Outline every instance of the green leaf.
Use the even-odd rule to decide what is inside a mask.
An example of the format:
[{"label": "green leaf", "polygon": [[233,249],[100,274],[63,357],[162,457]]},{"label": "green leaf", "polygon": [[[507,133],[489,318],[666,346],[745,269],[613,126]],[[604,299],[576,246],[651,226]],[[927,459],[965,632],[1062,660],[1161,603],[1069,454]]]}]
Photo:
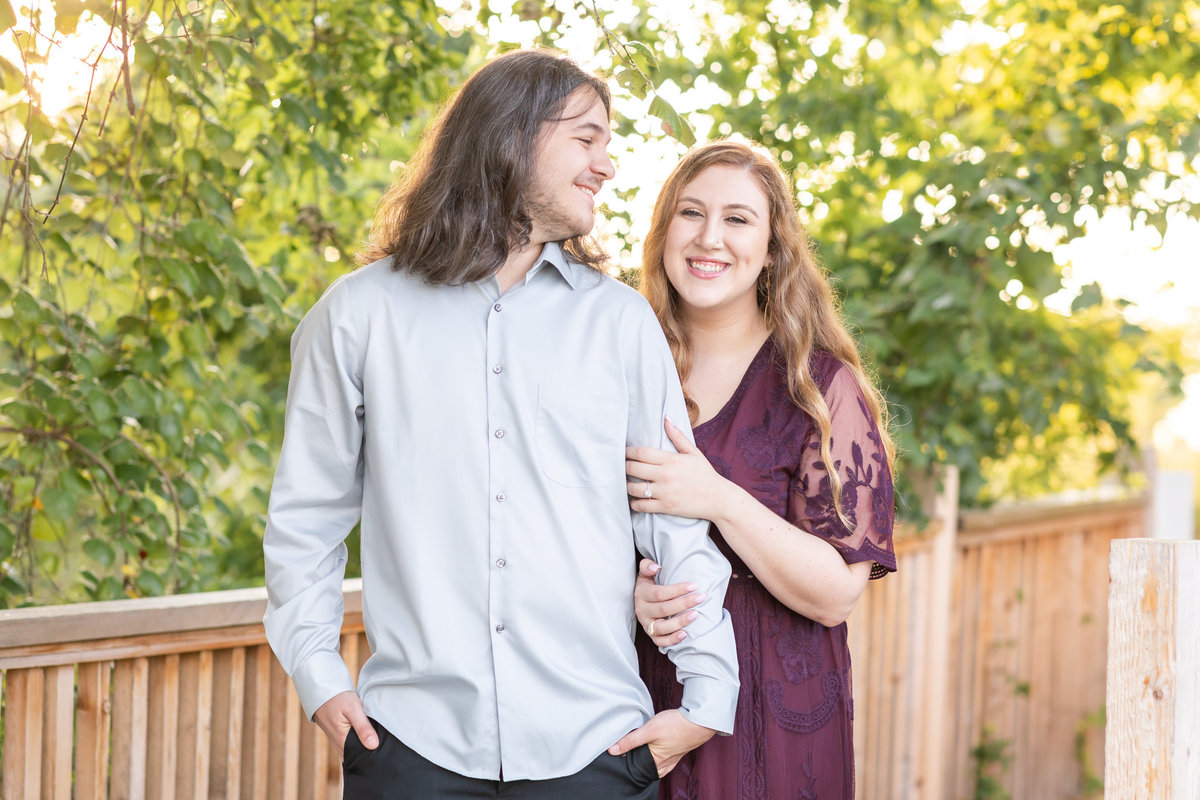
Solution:
[{"label": "green leaf", "polygon": [[0,34],[5,33],[16,24],[17,19],[16,14],[9,0],[0,0]]},{"label": "green leaf", "polygon": [[[12,597],[18,597],[23,598],[29,594],[27,587],[13,573],[7,573],[0,582],[0,593]],[[0,0],[0,6],[5,5],[5,0]]]},{"label": "green leaf", "polygon": [[111,567],[116,559],[116,552],[112,546],[107,542],[93,538],[84,541],[83,548],[86,555],[98,562],[105,567]]},{"label": "green leaf", "polygon": [[115,367],[116,361],[107,351],[92,349],[75,356],[75,363],[82,376],[89,379],[95,379],[105,376]]},{"label": "green leaf", "polygon": [[198,288],[198,278],[195,271],[190,264],[180,259],[164,259],[162,265],[164,273],[170,282],[181,290],[184,294],[190,298],[195,296]]},{"label": "green leaf", "polygon": [[58,32],[67,35],[75,34],[79,19],[85,8],[85,3],[80,0],[54,0],[53,4],[55,11],[55,27]]},{"label": "green leaf", "polygon": [[1072,302],[1070,309],[1072,313],[1099,305],[1103,300],[1103,296],[1099,285],[1093,282],[1083,286],[1079,294]]},{"label": "green leaf", "polygon": [[37,406],[13,400],[0,405],[0,418],[6,417],[13,422],[15,426],[20,427],[35,428],[40,427],[44,420],[44,413]]},{"label": "green leaf", "polygon": [[155,395],[145,381],[133,376],[129,376],[121,384],[121,391],[124,401],[122,411],[123,415],[141,418],[153,414],[155,410]]},{"label": "green leaf", "polygon": [[209,142],[219,151],[223,151],[234,146],[234,139],[232,134],[222,126],[208,123],[205,127],[205,135]]},{"label": "green leaf", "polygon": [[695,144],[696,140],[694,132],[690,125],[679,115],[673,107],[659,96],[654,95],[648,112],[661,120],[663,133],[678,140],[684,145],[689,147]]},{"label": "green leaf", "polygon": [[[27,288],[22,287],[17,293],[12,305],[14,320],[30,328],[35,327],[42,317],[43,313],[43,307],[41,302],[31,294]],[[1,4],[5,0],[0,0]]]},{"label": "green leaf", "polygon": [[232,404],[226,402],[222,402],[215,405],[213,412],[217,425],[224,434],[231,436],[235,434],[241,430],[242,425],[240,416],[237,410]]},{"label": "green leaf", "polygon": [[202,171],[204,162],[202,153],[198,150],[194,148],[189,148],[183,151],[183,157],[184,167],[190,172],[194,174],[198,174]]},{"label": "green leaf", "polygon": [[164,592],[164,585],[160,576],[154,572],[147,569],[143,569],[136,578],[135,583],[145,596],[161,596]]},{"label": "green leaf", "polygon": [[159,432],[168,442],[178,442],[182,435],[182,429],[178,417],[173,414],[166,414],[159,418],[158,427]]},{"label": "green leaf", "polygon": [[658,59],[654,52],[647,44],[640,41],[627,41],[623,43],[628,53],[638,68],[648,76],[652,75],[658,67]]},{"label": "green leaf", "polygon": [[297,128],[306,131],[311,127],[312,123],[311,116],[306,108],[292,95],[284,95],[280,100],[280,109],[284,114]]},{"label": "green leaf", "polygon": [[49,487],[42,492],[40,496],[45,513],[52,519],[63,524],[73,518],[76,507],[80,500],[80,496],[74,492],[53,487]]},{"label": "green leaf", "polygon": [[627,89],[636,97],[643,100],[653,88],[653,84],[642,72],[630,69],[622,69],[615,73],[615,77],[619,85]]},{"label": "green leaf", "polygon": [[[25,80],[24,73],[6,58],[0,56],[0,86],[6,94],[16,94],[24,88]],[[6,0],[0,0],[0,17],[2,17]]]},{"label": "green leaf", "polygon": [[245,80],[245,85],[250,91],[252,100],[257,104],[261,106],[268,106],[271,102],[271,95],[262,80],[256,77],[250,77]]},{"label": "green leaf", "polygon": [[222,71],[228,71],[233,61],[233,49],[226,43],[218,39],[211,39],[208,43],[208,52],[219,66]]},{"label": "green leaf", "polygon": [[229,332],[233,329],[234,319],[228,308],[224,305],[220,305],[211,311],[211,318],[221,332]]},{"label": "green leaf", "polygon": [[208,335],[206,330],[202,324],[198,323],[184,327],[180,332],[180,336],[185,345],[187,352],[198,354],[204,352],[208,346]]},{"label": "green leaf", "polygon": [[259,463],[264,466],[271,466],[273,458],[270,451],[260,441],[253,441],[247,444],[247,452]]},{"label": "green leaf", "polygon": [[93,422],[99,424],[114,419],[118,414],[118,406],[110,394],[99,389],[92,389],[87,392],[86,397],[87,406],[91,413]]}]

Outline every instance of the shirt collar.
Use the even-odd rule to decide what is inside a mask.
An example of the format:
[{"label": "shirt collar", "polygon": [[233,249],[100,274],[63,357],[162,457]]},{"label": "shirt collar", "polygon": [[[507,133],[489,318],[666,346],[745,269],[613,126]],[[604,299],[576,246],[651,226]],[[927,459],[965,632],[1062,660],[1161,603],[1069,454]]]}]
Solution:
[{"label": "shirt collar", "polygon": [[527,273],[526,281],[541,270],[544,265],[549,264],[557,270],[572,289],[579,289],[580,279],[580,271],[588,268],[567,259],[559,243],[555,242],[549,242],[544,245],[541,253],[533,268]]}]

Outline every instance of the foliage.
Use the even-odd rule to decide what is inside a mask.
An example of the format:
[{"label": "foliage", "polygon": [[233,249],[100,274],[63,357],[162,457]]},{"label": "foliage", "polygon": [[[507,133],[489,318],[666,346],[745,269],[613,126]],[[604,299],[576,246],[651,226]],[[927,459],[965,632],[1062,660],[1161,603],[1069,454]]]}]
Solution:
[{"label": "foliage", "polygon": [[1090,754],[1089,739],[1103,741],[1106,728],[1106,706],[1102,704],[1098,709],[1086,715],[1076,726],[1074,748],[1075,757],[1080,769],[1082,798],[1103,797],[1104,784],[1102,772],[1098,772]]},{"label": "foliage", "polygon": [[979,744],[971,750],[970,754],[975,763],[973,800],[1010,800],[1011,796],[1004,787],[1004,782],[996,774],[998,769],[1002,774],[1011,764],[1012,757],[1010,751],[1011,741],[1004,739],[997,739],[991,727],[984,726]]},{"label": "foliage", "polygon": [[[260,539],[271,465],[281,437],[288,333],[319,292],[342,271],[391,173],[408,158],[435,104],[483,55],[482,31],[504,4],[489,1],[458,34],[445,32],[434,0],[154,2],[56,0],[51,13],[0,0],[0,142],[5,158],[0,225],[0,606],[241,585],[261,576]],[[574,3],[515,3],[516,13],[553,46],[580,32],[606,60],[619,100],[617,126],[633,147],[646,140],[644,117],[685,145],[695,131],[746,134],[771,147],[791,174],[810,229],[892,401],[907,472],[940,460],[960,466],[964,501],[986,500],[987,475],[1058,475],[1060,455],[1090,440],[1107,463],[1133,444],[1128,393],[1149,373],[1178,389],[1177,342],[1127,324],[1094,285],[1079,296],[1069,317],[1050,311],[1045,301],[1062,283],[1053,245],[1080,233],[1087,214],[1113,204],[1134,207],[1142,220],[1160,226],[1171,207],[1192,211],[1180,180],[1197,172],[1200,14],[1197,0],[1149,0],[1136,6],[943,0],[915,3],[712,0],[690,7],[640,0],[578,0]],[[73,32],[104,24],[105,51],[87,57],[93,85],[65,114],[47,112],[51,83],[39,79]],[[611,209],[618,246],[632,247],[631,213],[621,196]]]},{"label": "foliage", "polygon": [[[633,20],[613,25],[616,36],[644,43],[656,56],[650,76],[657,87],[672,83],[700,107],[692,122],[711,120],[715,133],[754,137],[773,151],[792,175],[808,226],[891,400],[907,469],[919,471],[938,461],[959,466],[963,503],[987,501],[985,469],[1018,454],[1031,462],[1027,474],[1062,474],[1058,458],[1086,441],[1097,442],[1099,466],[1112,466],[1121,452],[1135,447],[1127,399],[1141,372],[1162,373],[1168,391],[1179,392],[1176,346],[1126,322],[1094,285],[1084,288],[1068,318],[1047,308],[1046,298],[1061,289],[1062,268],[1053,258],[1054,245],[1083,233],[1084,209],[1133,206],[1140,221],[1161,227],[1173,207],[1194,213],[1180,179],[1195,175],[1200,144],[1200,5],[1194,0],[1167,0],[1128,4],[935,0],[900,4],[878,0],[796,3],[761,0],[713,0],[688,11],[700,25],[661,21],[669,5],[639,0]],[[568,34],[562,22],[542,27],[551,45]]]},{"label": "foliage", "polygon": [[[5,344],[0,359],[0,579],[0,604],[110,598],[235,585],[261,579],[261,527],[286,388],[288,336],[302,313],[347,261],[390,174],[387,158],[404,159],[418,127],[464,65],[470,37],[451,38],[440,29],[433,0],[341,4],[289,0],[136,4],[59,0],[52,25],[44,12],[20,7],[18,19],[0,20],[21,58],[0,60],[5,82],[3,214],[0,218],[0,323]],[[91,60],[92,88],[62,116],[47,115],[37,75],[79,24],[107,27],[105,53]]]}]

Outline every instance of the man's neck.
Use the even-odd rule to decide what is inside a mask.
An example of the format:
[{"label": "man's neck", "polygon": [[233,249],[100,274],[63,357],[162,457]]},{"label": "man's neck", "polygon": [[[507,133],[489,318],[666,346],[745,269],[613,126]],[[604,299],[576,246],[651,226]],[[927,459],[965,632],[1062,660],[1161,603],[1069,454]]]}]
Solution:
[{"label": "man's neck", "polygon": [[504,264],[496,274],[502,294],[519,281],[523,279],[536,262],[543,249],[544,243],[531,243],[518,250],[511,251]]}]

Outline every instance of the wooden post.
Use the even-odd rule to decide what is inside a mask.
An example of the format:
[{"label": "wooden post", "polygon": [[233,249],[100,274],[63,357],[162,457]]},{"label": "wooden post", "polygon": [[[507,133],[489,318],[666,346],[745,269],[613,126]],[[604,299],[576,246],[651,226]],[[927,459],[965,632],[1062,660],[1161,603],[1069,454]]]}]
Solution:
[{"label": "wooden post", "polygon": [[956,467],[944,467],[940,474],[942,484],[933,507],[933,515],[942,524],[931,553],[931,572],[932,582],[924,612],[928,627],[926,662],[927,673],[921,677],[926,691],[926,709],[931,712],[926,715],[920,769],[922,783],[919,797],[934,800],[948,796],[946,790],[948,733],[953,727],[944,712],[950,705],[950,648],[952,591],[954,578],[958,516],[959,475]]},{"label": "wooden post", "polygon": [[1109,625],[1105,783],[1105,800],[1193,800],[1200,797],[1200,541],[1129,539],[1112,541],[1110,557]]}]

